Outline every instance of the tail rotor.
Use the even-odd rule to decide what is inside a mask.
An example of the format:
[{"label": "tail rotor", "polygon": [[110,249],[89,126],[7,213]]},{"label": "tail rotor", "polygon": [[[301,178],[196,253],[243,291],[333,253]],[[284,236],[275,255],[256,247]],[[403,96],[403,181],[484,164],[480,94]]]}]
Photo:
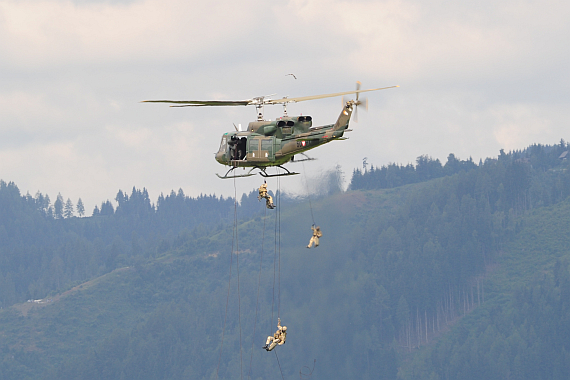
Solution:
[{"label": "tail rotor", "polygon": [[358,110],[361,105],[365,105],[365,110],[368,111],[368,98],[364,98],[360,99],[359,96],[360,93],[357,91],[359,91],[361,86],[361,82],[357,80],[356,85],[356,100],[352,102],[355,107],[354,116],[354,121],[358,123]]}]

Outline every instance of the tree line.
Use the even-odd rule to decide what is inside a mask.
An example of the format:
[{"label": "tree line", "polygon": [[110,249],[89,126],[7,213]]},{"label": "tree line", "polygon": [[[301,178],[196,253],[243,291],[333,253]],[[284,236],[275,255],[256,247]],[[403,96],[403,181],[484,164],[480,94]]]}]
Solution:
[{"label": "tree line", "polygon": [[[381,181],[382,169],[355,171],[350,186],[357,190],[359,179],[369,184],[361,188],[365,205],[338,224],[338,198],[324,198],[313,204],[325,233],[320,251],[330,241],[327,251],[299,252],[299,216],[302,204],[283,220],[283,251],[281,296],[294,320],[295,349],[279,351],[288,362],[305,363],[312,353],[319,352],[319,368],[314,378],[347,377],[357,374],[364,379],[394,379],[405,353],[430,343],[445,328],[488,302],[485,278],[486,269],[495,264],[501,250],[524,231],[524,218],[530,210],[557,204],[570,196],[570,174],[568,162],[558,158],[568,147],[564,141],[557,145],[535,145],[474,163],[448,159],[450,169],[458,161],[460,168],[442,175],[436,161],[425,158],[416,167],[394,170],[390,183]],[[2,253],[2,298],[22,299],[29,292],[54,289],[124,265],[136,266],[130,299],[145,305],[157,298],[169,303],[157,307],[152,315],[128,331],[117,331],[81,359],[69,361],[50,374],[51,378],[101,378],[103,369],[125,378],[147,375],[153,378],[213,377],[220,345],[220,330],[224,315],[211,300],[227,299],[227,257],[218,254],[234,244],[230,224],[236,200],[205,196],[190,198],[174,191],[152,203],[144,189],[117,193],[117,207],[102,204],[97,215],[87,218],[55,219],[38,210],[32,197],[21,196],[14,184],[0,184],[1,211],[13,214],[0,222],[10,239]],[[243,288],[256,286],[260,264],[253,258],[260,250],[260,233],[267,222],[255,191],[241,197],[239,243]],[[236,318],[229,320],[220,378],[236,376],[240,369],[238,324]],[[529,303],[538,293],[521,289],[520,308],[562,308],[558,294],[565,294],[563,263],[546,304]],[[255,293],[250,292],[242,299],[243,321],[253,321],[256,314]],[[435,361],[427,377],[452,378],[442,375],[453,369],[458,377],[469,367],[449,367]],[[151,260],[164,253],[179,258],[175,266]],[[275,269],[270,259],[264,259],[264,278],[269,284]],[[275,375],[274,361],[266,362],[256,377]],[[274,298],[270,287],[262,291],[261,300],[270,306]],[[336,344],[324,344],[321,337],[334,336]],[[237,297],[231,298],[230,311],[237,313]],[[277,226],[274,234],[266,246],[276,246]],[[452,357],[443,349],[433,359]],[[268,316],[262,324],[275,329]],[[565,355],[557,355],[557,363],[565,363]],[[37,279],[22,286],[23,278]],[[297,375],[290,367],[286,376]],[[551,320],[547,315],[531,318]]]},{"label": "tree line", "polygon": [[[303,363],[312,353],[319,352],[318,378],[359,376],[364,379],[395,379],[406,353],[428,344],[457,321],[488,302],[486,270],[497,262],[499,252],[524,231],[524,217],[530,209],[558,204],[570,195],[570,173],[568,163],[557,158],[569,147],[563,144],[552,146],[534,145],[521,151],[501,152],[499,156],[439,178],[400,188],[378,203],[367,202],[366,207],[345,223],[327,225],[323,242],[328,238],[335,242],[325,250],[326,259],[305,259],[297,254],[298,239],[283,241],[282,276],[281,297],[287,301],[289,311],[294,314],[295,349],[279,351],[286,362]],[[181,335],[170,343],[160,340],[160,334],[148,335],[150,325],[141,325],[125,340],[111,336],[96,354],[114,364],[114,374],[144,376],[137,368],[149,368],[143,372],[159,378],[166,372],[174,379],[189,376],[214,378],[220,342],[220,332],[209,324],[194,335]],[[184,291],[180,304],[167,306],[171,317],[157,309],[167,336],[180,323],[190,329],[189,315],[195,320],[215,320],[220,329],[224,316],[205,306],[192,291]],[[218,235],[184,236],[170,248],[187,257],[207,257],[208,253],[222,251],[233,243],[230,229]],[[456,378],[483,362],[475,357],[468,368],[452,349],[443,348],[433,357],[433,368],[416,376],[402,373],[411,378]],[[226,285],[218,273],[226,270],[227,260],[220,255],[209,262],[193,263],[205,277],[186,282],[186,288],[199,281],[201,289],[211,289],[213,299],[225,299]],[[225,349],[219,378],[228,378],[240,373],[240,334],[236,318],[230,319],[231,327],[225,334]],[[262,220],[244,224],[240,233],[240,252],[258,252]],[[91,352],[87,358],[63,366],[57,374],[81,373],[85,379],[100,376],[99,366],[93,365],[95,354]],[[239,267],[247,274],[241,288],[253,285],[259,264],[245,254]],[[250,293],[244,291],[241,321],[254,321],[256,305]],[[553,307],[560,308],[563,291],[552,291],[544,306],[520,303],[525,310]],[[562,375],[567,358],[558,345],[552,361],[533,361],[537,366],[550,362]],[[520,363],[516,373],[530,369],[522,355],[538,354],[541,350],[536,346],[536,351],[525,351],[506,358]],[[506,372],[493,363],[489,371],[470,378],[505,378]],[[121,344],[134,352],[139,346],[145,354],[121,355],[118,363],[112,353],[120,351]],[[498,340],[481,346],[481,356],[494,345],[501,345],[492,327],[485,336]],[[333,220],[339,216],[325,206],[318,211],[320,219]],[[180,361],[162,372],[156,369],[169,358]],[[255,373],[270,375],[273,363],[264,363]],[[270,287],[261,293],[264,302],[270,305],[272,300]],[[299,230],[286,219],[284,234]],[[334,336],[336,344],[326,345],[319,337]],[[237,297],[232,293],[230,309],[237,313]],[[544,319],[563,327],[546,315],[536,315],[533,320]],[[508,354],[504,345],[494,351],[500,363],[500,353]],[[273,272],[270,261],[263,275],[269,277]],[[527,298],[537,300],[535,291],[526,290]],[[194,352],[193,342],[200,342],[201,353]],[[545,330],[551,338],[558,330]],[[357,175],[372,177],[371,170]],[[180,318],[172,317],[186,307]],[[449,357],[457,367],[446,365]],[[561,268],[559,278],[566,276]],[[246,347],[251,336],[246,334]],[[294,375],[289,368],[286,376]]]},{"label": "tree line", "polygon": [[[82,217],[86,211],[80,197],[75,208],[69,198],[65,203],[60,193],[52,205],[49,196],[39,192],[33,197],[29,193],[22,195],[16,184],[0,180],[0,308],[31,299],[43,298],[52,293],[111,271],[117,267],[132,265],[137,260],[152,257],[167,250],[180,234],[191,232],[196,236],[206,234],[231,222],[235,205],[244,218],[259,214],[263,209],[255,190],[243,195],[240,202],[236,204],[234,199],[214,195],[186,196],[182,190],[165,195],[161,194],[155,204],[150,200],[147,190],[133,188],[130,194],[119,190],[115,198],[116,207],[108,200],[95,207],[91,217]],[[74,217],[76,211],[80,218]]]}]

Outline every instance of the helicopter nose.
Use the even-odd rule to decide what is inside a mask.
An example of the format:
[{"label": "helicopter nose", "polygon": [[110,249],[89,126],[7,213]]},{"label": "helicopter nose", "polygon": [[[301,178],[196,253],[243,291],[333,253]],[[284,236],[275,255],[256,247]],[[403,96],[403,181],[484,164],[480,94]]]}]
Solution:
[{"label": "helicopter nose", "polygon": [[216,151],[215,156],[216,161],[222,164],[225,164],[224,155],[222,152],[217,152]]}]

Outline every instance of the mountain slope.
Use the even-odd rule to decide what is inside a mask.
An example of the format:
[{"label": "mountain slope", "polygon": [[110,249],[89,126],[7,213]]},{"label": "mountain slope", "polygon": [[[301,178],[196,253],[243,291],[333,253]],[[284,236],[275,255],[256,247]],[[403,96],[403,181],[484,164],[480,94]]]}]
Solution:
[{"label": "mountain slope", "polygon": [[[257,216],[242,218],[238,207],[237,232],[221,224],[181,232],[152,248],[136,247],[138,239],[132,239],[131,257],[123,253],[120,261],[129,264],[43,304],[20,305],[0,311],[0,333],[3,337],[1,372],[5,378],[88,379],[97,378],[158,379],[255,377],[294,376],[317,360],[312,378],[359,377],[365,379],[395,379],[398,373],[405,379],[416,374],[445,378],[449,373],[460,374],[468,367],[442,365],[471,346],[464,345],[473,325],[475,333],[494,323],[492,316],[537,304],[529,294],[540,294],[536,287],[543,284],[529,283],[529,290],[519,290],[523,278],[533,272],[540,261],[558,268],[545,305],[561,309],[566,263],[553,264],[548,255],[561,249],[545,238],[531,256],[513,257],[516,264],[504,265],[509,249],[549,224],[532,219],[541,212],[539,219],[563,218],[543,205],[555,205],[564,210],[568,172],[558,161],[556,169],[534,169],[522,160],[505,155],[469,170],[424,182],[380,190],[354,191],[307,201],[277,203],[278,209],[271,212],[255,200]],[[266,337],[275,330],[278,315],[289,329],[287,343],[270,355],[261,349]],[[318,248],[305,249],[311,234],[312,215],[325,233]],[[488,376],[504,376],[503,366],[493,366]],[[549,321],[563,321],[564,314],[542,317]],[[560,363],[552,367],[564,368],[565,355],[558,355]],[[543,237],[554,227],[549,227],[536,236]],[[508,307],[500,306],[515,299],[520,301]],[[505,337],[511,332],[495,326]],[[453,363],[470,363],[457,357]],[[488,278],[503,273],[492,282]],[[128,226],[127,216],[121,222]]]},{"label": "mountain slope", "polygon": [[412,361],[403,366],[400,375],[403,379],[456,379],[502,379],[506,378],[529,379],[568,379],[570,375],[570,199],[550,207],[538,209],[524,217],[515,239],[506,245],[497,259],[497,264],[485,279],[485,302],[462,320],[442,341],[417,353]]}]

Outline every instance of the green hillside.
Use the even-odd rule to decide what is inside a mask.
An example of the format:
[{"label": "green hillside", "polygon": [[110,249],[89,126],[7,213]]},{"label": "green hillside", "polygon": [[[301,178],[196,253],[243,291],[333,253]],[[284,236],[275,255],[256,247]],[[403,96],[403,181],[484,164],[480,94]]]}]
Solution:
[{"label": "green hillside", "polygon": [[521,219],[522,227],[516,238],[505,246],[497,259],[497,263],[485,277],[485,302],[470,313],[457,324],[449,335],[435,345],[417,353],[413,359],[406,363],[400,373],[402,379],[504,379],[508,378],[525,379],[570,379],[570,199],[550,207],[538,209]]},{"label": "green hillside", "polygon": [[[37,209],[37,198],[21,197],[8,185],[0,188],[0,207],[12,211],[12,217],[0,218],[0,230],[25,232],[38,225],[62,258],[60,266],[38,265],[30,277],[18,252],[42,252],[42,248],[11,237],[8,245],[0,246],[1,280],[14,288],[0,292],[5,306],[0,312],[1,361],[0,372],[5,379],[147,379],[308,377],[316,379],[357,377],[364,379],[466,378],[507,378],[511,376],[562,378],[568,368],[566,338],[568,286],[568,231],[570,179],[567,162],[557,159],[566,144],[553,146],[534,146],[476,164],[450,157],[445,165],[421,156],[416,167],[382,168],[354,174],[350,191],[307,200],[292,200],[276,193],[277,210],[269,211],[251,195],[244,195],[235,215],[232,200],[210,198],[193,200],[175,192],[153,205],[135,188],[130,198],[117,195],[118,209],[89,218],[56,219]],[[267,335],[274,333],[278,315],[288,328],[287,343],[270,354],[261,349]],[[318,248],[307,249],[313,214],[324,235]],[[46,296],[39,302],[8,302],[27,296],[25,287]],[[198,224],[201,214],[208,215],[208,223]],[[54,253],[43,246],[43,257]],[[70,235],[81,244],[69,244]],[[59,262],[55,255],[44,262]]]}]

